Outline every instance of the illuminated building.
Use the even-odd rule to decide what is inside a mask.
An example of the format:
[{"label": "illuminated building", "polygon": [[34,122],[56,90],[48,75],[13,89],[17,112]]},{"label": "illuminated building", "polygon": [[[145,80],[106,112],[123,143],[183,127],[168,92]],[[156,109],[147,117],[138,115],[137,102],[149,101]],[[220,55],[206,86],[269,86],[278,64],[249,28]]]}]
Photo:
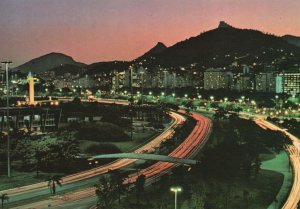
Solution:
[{"label": "illuminated building", "polygon": [[230,84],[232,80],[232,75],[228,72],[224,71],[220,68],[217,69],[211,68],[204,72],[204,89],[208,90],[213,89],[224,89],[229,88]]},{"label": "illuminated building", "polygon": [[298,95],[300,94],[300,70],[299,68],[297,72],[297,70],[295,71],[284,72],[280,75],[283,77],[283,92],[293,96]]}]

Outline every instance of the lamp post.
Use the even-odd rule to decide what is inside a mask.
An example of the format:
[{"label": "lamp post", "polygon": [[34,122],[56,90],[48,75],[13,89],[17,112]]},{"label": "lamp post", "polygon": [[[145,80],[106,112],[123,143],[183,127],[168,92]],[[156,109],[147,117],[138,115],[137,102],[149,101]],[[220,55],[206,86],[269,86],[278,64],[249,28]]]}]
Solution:
[{"label": "lamp post", "polygon": [[8,177],[11,177],[10,162],[10,144],[9,133],[10,129],[9,124],[9,90],[8,73],[8,65],[12,63],[11,61],[2,61],[4,62],[0,62],[5,65],[6,77],[6,86],[7,90],[6,95],[6,100],[7,114],[6,118],[7,132],[7,173]]},{"label": "lamp post", "polygon": [[181,187],[172,187],[170,190],[175,193],[175,203],[174,201],[175,207],[173,208],[177,209],[177,193],[182,191]]}]

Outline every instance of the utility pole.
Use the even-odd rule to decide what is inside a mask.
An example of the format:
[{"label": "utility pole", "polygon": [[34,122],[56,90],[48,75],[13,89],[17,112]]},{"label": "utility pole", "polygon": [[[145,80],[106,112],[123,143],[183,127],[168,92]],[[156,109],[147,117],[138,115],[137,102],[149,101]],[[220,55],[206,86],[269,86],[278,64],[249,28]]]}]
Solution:
[{"label": "utility pole", "polygon": [[13,62],[9,61],[2,61],[4,62],[0,62],[5,65],[6,77],[6,89],[7,87],[6,98],[7,116],[6,116],[7,134],[7,174],[10,179],[11,175],[11,171],[10,168],[11,164],[10,159],[10,141],[9,134],[10,130],[9,123],[9,92],[8,71],[8,66]]}]

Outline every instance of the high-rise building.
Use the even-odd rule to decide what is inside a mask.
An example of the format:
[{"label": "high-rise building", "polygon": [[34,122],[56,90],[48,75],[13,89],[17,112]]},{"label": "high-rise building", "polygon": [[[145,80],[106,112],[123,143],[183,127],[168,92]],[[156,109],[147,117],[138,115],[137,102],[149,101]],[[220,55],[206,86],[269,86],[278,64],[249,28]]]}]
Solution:
[{"label": "high-rise building", "polygon": [[228,72],[220,68],[214,69],[216,68],[210,68],[204,72],[204,89],[210,90],[211,89],[225,89],[229,88],[232,80],[232,75]]},{"label": "high-rise building", "polygon": [[283,77],[283,92],[293,96],[298,95],[300,94],[300,69],[297,70],[284,72],[280,75]]},{"label": "high-rise building", "polygon": [[275,93],[283,93],[283,77],[280,75],[276,75],[275,78]]},{"label": "high-rise building", "polygon": [[261,92],[275,92],[276,86],[276,81],[275,76],[277,76],[273,73],[270,72],[266,73],[259,73],[255,75],[255,81],[256,91]]},{"label": "high-rise building", "polygon": [[239,77],[235,79],[235,82],[233,88],[238,91],[250,91],[254,89],[254,83],[252,78],[251,80],[251,77],[246,75],[243,75],[239,76]]}]

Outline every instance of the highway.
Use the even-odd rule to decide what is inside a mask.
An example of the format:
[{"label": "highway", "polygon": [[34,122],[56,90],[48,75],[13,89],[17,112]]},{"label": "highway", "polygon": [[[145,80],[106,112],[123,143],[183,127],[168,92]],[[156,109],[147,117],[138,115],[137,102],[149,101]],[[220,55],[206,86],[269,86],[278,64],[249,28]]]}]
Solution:
[{"label": "highway", "polygon": [[299,193],[300,195],[300,168],[299,153],[298,149],[294,146],[292,145],[288,145],[286,148],[287,152],[288,151],[293,172],[293,184],[291,189],[290,194],[287,199],[285,203],[282,208],[283,209],[296,209],[300,198]]},{"label": "highway", "polygon": [[[58,187],[58,191],[62,191],[69,190],[87,185],[98,180],[98,176],[106,173],[110,170],[119,169],[132,164],[138,160],[136,159],[120,159],[108,164],[86,171],[63,177],[62,180],[63,184],[62,188]],[[27,200],[34,197],[45,195],[49,195],[49,190],[47,186],[47,182],[43,182],[35,184],[26,186],[18,188],[8,189],[9,190],[0,191],[0,193],[7,193],[10,198],[9,204],[10,203]],[[146,144],[134,151],[136,153],[145,153],[154,151],[162,142],[169,139],[174,133],[174,129],[185,121],[185,117],[177,113],[173,112],[169,112],[169,114],[173,119],[172,124],[162,132],[162,133]]]},{"label": "highway", "polygon": [[[211,131],[212,126],[212,122],[207,118],[193,112],[192,117],[197,120],[196,126],[194,128],[187,138],[174,150],[169,154],[170,157],[183,158],[193,158],[204,145],[208,138]],[[92,187],[77,192],[64,195],[60,195],[53,197],[47,199],[39,202],[32,203],[22,207],[23,208],[44,208],[49,205],[51,205],[51,208],[82,208],[94,205],[96,200],[95,195],[95,189]],[[137,177],[142,174],[146,176],[146,186],[156,181],[161,176],[171,171],[172,168],[180,164],[176,164],[167,162],[158,162],[150,166],[133,174],[128,177],[123,183],[134,183]]]},{"label": "highway", "polygon": [[286,201],[283,206],[282,209],[296,209],[298,206],[300,199],[300,154],[299,156],[300,150],[300,139],[290,133],[285,129],[279,127],[261,118],[258,118],[254,120],[259,126],[266,129],[267,128],[276,131],[280,131],[282,132],[291,139],[293,145],[288,145],[287,147],[287,151],[289,155],[293,171],[293,183],[289,196],[288,196]]},{"label": "highway", "polygon": [[[194,157],[203,146],[208,138],[211,131],[212,126],[212,122],[207,118],[196,113],[192,113],[192,117],[197,121],[196,125],[193,130],[187,138],[174,150],[169,154],[170,157],[183,158],[190,158]],[[125,183],[131,183],[135,182],[138,176],[142,174],[146,176],[146,184],[150,184],[154,182],[161,176],[169,172],[173,168],[179,165],[174,163],[164,162],[157,162],[151,166],[129,176],[129,178],[125,180]]]}]

